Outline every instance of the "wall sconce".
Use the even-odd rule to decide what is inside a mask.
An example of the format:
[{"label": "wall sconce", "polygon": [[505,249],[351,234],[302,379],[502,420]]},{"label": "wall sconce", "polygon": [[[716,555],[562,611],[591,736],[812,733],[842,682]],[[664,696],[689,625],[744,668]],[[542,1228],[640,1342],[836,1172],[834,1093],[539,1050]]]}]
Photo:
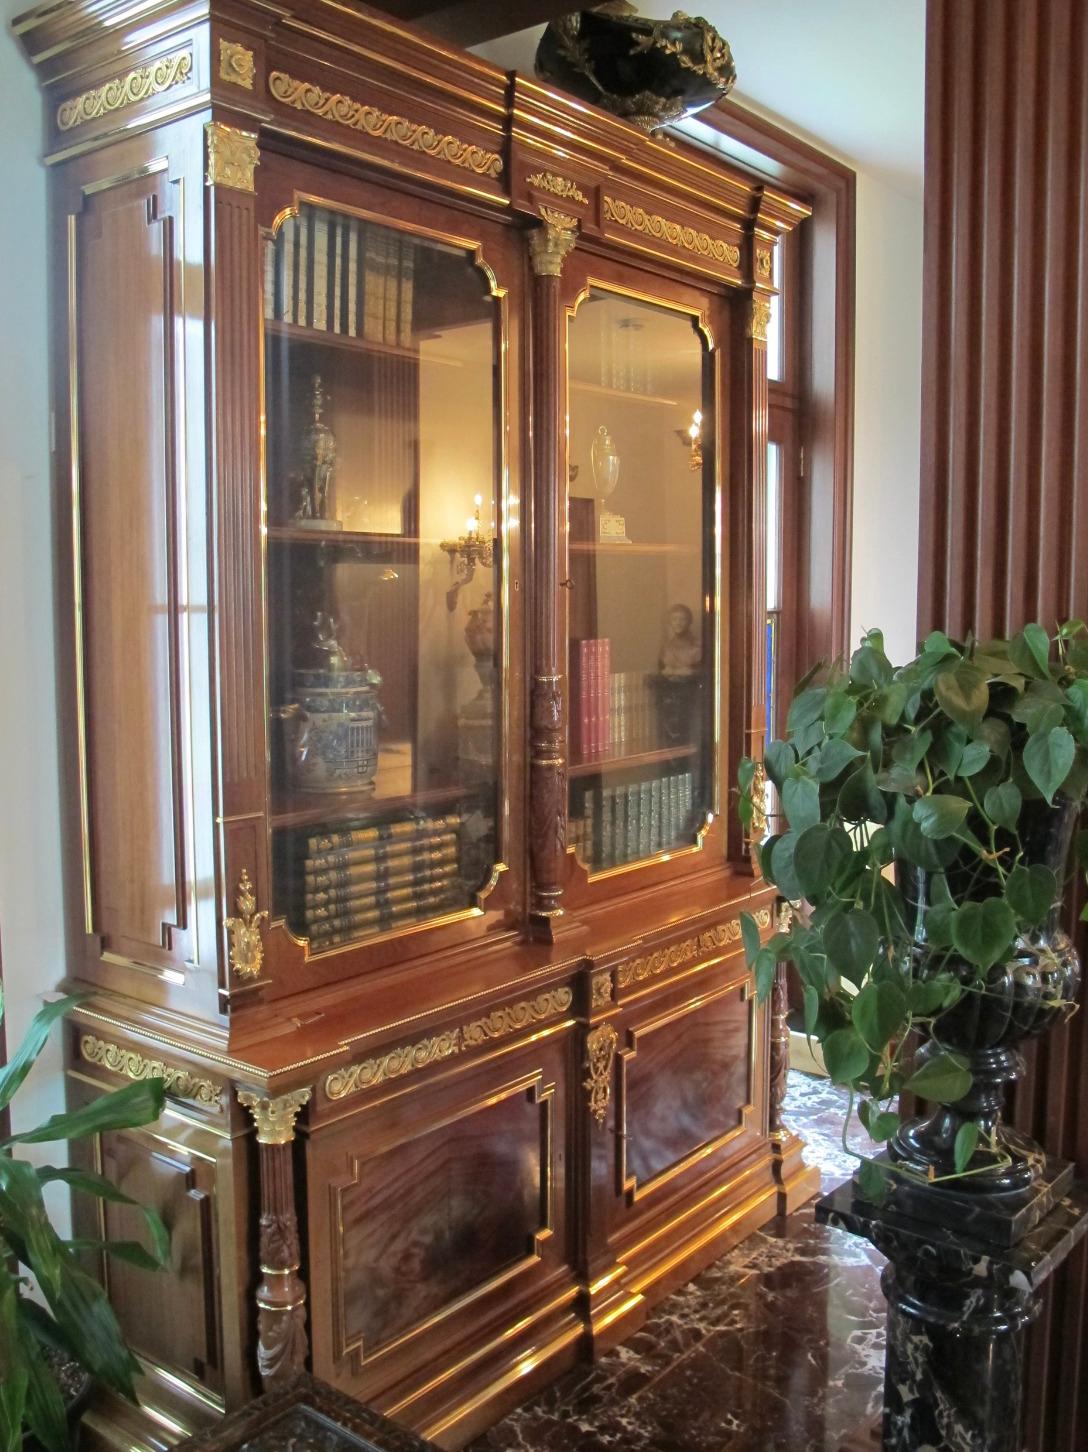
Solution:
[{"label": "wall sconce", "polygon": [[693,414],[691,423],[686,430],[680,429],[675,430],[676,435],[683,445],[690,451],[689,468],[693,471],[701,470],[703,463],[703,455],[701,445],[701,433],[702,415],[701,410],[696,409]]},{"label": "wall sconce", "polygon": [[480,511],[483,497],[478,493],[474,497],[474,515],[466,520],[466,533],[455,541],[443,541],[439,547],[449,555],[455,579],[446,596],[448,610],[453,613],[460,589],[470,583],[474,577],[476,566],[491,568],[494,557],[494,539],[482,537]]}]

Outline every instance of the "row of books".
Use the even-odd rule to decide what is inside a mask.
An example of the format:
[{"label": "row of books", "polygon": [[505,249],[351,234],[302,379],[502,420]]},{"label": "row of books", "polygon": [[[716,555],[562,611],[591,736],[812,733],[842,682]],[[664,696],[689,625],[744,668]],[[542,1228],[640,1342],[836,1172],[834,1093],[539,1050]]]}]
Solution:
[{"label": "row of books", "polygon": [[385,228],[308,207],[296,217],[287,218],[265,257],[264,306],[266,318],[380,343],[411,346],[413,340],[414,240]]},{"label": "row of books", "polygon": [[308,837],[303,865],[303,928],[315,950],[355,940],[428,916],[465,898],[460,868],[460,813],[441,816],[405,818],[375,825],[348,826],[336,832]]},{"label": "row of books", "polygon": [[627,785],[575,787],[570,826],[571,840],[582,860],[596,869],[644,859],[690,840],[694,825],[694,773],[689,771],[669,773]]},{"label": "row of books", "polygon": [[657,749],[663,745],[658,706],[654,691],[655,675],[640,671],[610,672],[610,642],[607,638],[573,641],[571,671],[571,757],[576,762],[611,756],[620,757]]}]

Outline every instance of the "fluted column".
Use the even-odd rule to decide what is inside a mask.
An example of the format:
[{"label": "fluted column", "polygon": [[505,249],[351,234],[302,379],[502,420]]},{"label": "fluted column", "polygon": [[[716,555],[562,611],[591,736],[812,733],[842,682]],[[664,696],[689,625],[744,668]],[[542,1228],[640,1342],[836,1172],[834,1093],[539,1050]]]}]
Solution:
[{"label": "fluted column", "polygon": [[252,1113],[259,1147],[260,1195],[259,1251],[261,1278],[256,1291],[258,1314],[258,1367],[265,1391],[284,1384],[305,1370],[309,1349],[306,1325],[306,1287],[300,1275],[301,1257],[293,1167],[293,1144],[297,1114],[310,1099],[311,1089],[303,1088],[277,1098],[266,1098],[248,1091],[238,1090],[238,1101]]},{"label": "fluted column", "polygon": [[565,848],[566,798],[566,673],[558,583],[561,518],[566,492],[561,473],[563,450],[563,399],[560,280],[564,261],[575,244],[577,220],[550,207],[542,207],[543,222],[528,237],[535,282],[533,297],[533,546],[532,674],[529,709],[530,739],[530,807],[531,919],[535,935],[549,939],[560,916]]}]

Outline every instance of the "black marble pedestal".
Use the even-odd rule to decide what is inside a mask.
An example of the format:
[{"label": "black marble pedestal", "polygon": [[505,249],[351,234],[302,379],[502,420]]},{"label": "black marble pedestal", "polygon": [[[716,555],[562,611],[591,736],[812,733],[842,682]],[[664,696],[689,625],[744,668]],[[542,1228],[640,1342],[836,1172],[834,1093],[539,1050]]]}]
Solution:
[{"label": "black marble pedestal", "polygon": [[1020,1417],[1024,1331],[1038,1310],[1040,1288],[1088,1231],[1088,1188],[1077,1185],[1011,1247],[960,1232],[955,1224],[942,1226],[868,1203],[849,1182],[816,1203],[816,1221],[866,1238],[889,1259],[881,1278],[888,1309],[882,1452],[1022,1452]]}]

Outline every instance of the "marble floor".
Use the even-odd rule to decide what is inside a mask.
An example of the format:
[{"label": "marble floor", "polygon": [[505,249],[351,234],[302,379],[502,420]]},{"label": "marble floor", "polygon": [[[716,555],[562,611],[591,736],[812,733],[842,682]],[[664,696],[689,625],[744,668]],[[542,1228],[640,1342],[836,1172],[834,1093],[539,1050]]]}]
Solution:
[{"label": "marble floor", "polygon": [[[468,1452],[837,1452],[842,1439],[879,1411],[883,1359],[884,1303],[877,1281],[881,1259],[869,1245],[841,1232],[816,1226],[809,1206],[787,1220],[756,1233],[659,1305],[639,1333],[594,1364],[577,1367],[490,1430]],[[826,1080],[792,1073],[785,1119],[807,1140],[806,1160],[819,1166],[825,1190],[847,1178],[855,1165],[841,1147],[842,1099]]]}]

